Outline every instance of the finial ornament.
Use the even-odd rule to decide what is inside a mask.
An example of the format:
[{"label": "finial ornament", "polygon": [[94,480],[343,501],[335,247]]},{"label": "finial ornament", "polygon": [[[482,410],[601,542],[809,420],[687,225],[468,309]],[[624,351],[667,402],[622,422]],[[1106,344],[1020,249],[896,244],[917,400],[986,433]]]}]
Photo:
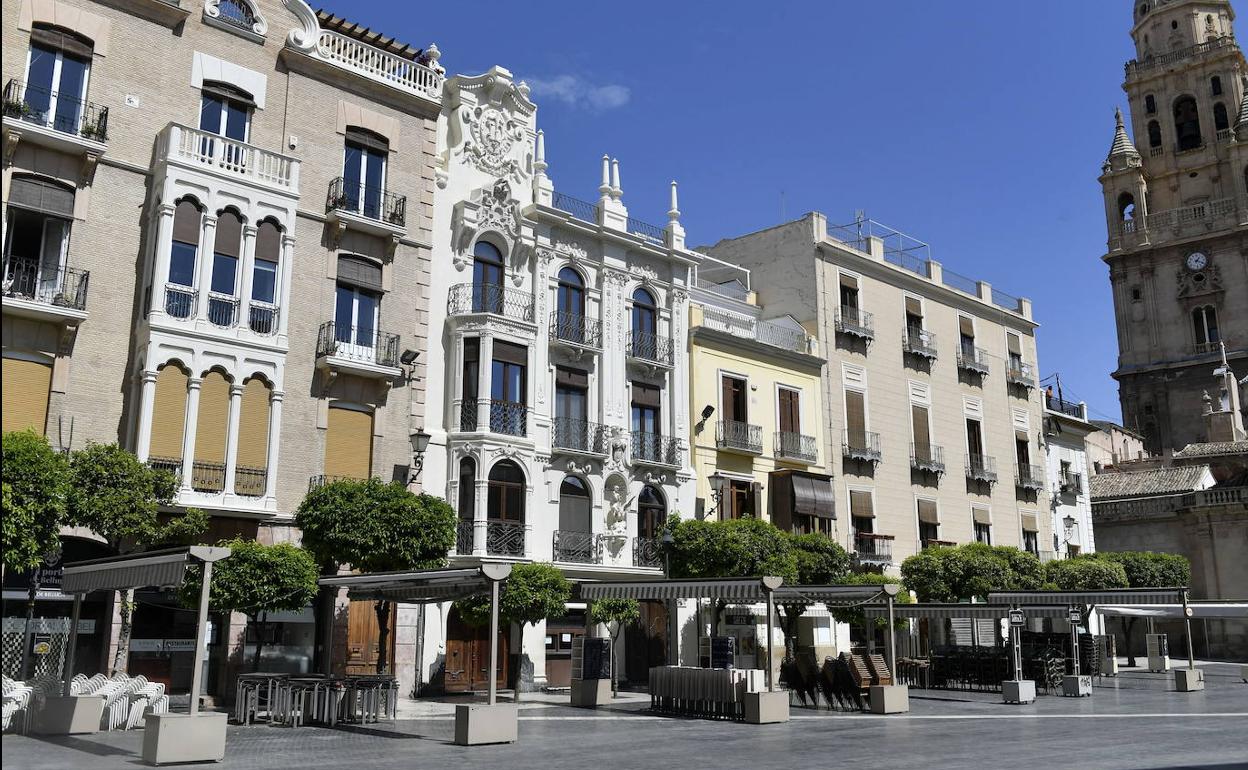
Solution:
[{"label": "finial ornament", "polygon": [[611,168],[611,163],[609,155],[604,154],[602,158],[602,164],[601,181],[599,189],[600,194],[605,197],[609,197],[612,191],[610,178]]},{"label": "finial ornament", "polygon": [[670,221],[677,221],[680,216],[678,201],[677,182],[673,179],[670,184],[670,207],[667,213]]}]

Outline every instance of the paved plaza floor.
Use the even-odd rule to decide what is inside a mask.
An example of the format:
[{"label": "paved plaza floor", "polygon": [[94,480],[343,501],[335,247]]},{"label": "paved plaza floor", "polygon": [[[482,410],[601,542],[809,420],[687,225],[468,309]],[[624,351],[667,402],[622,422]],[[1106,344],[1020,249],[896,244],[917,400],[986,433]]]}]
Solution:
[{"label": "paved plaza floor", "polygon": [[[451,744],[455,700],[404,702],[396,722],[331,729],[316,727],[229,726],[226,759],[215,768],[335,768],[526,769],[737,768],[865,768],[1092,769],[1153,770],[1187,768],[1248,768],[1248,684],[1241,682],[1238,665],[1206,663],[1207,690],[1199,693],[1174,693],[1172,676],[1133,670],[1100,681],[1091,698],[1040,697],[1034,705],[1002,705],[999,694],[912,689],[910,714],[881,716],[794,707],[790,723],[758,726],[725,721],[670,718],[648,713],[649,699],[643,694],[625,693],[608,707],[589,710],[568,708],[566,695],[523,695],[517,744],[466,748]],[[2,758],[5,770],[140,768],[141,730],[68,737],[4,736]]]}]

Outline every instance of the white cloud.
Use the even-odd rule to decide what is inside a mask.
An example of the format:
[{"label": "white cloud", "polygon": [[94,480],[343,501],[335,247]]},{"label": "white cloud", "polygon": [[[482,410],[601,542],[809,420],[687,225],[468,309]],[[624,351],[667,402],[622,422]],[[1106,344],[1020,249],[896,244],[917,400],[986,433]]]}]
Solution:
[{"label": "white cloud", "polygon": [[584,108],[596,111],[603,111],[622,107],[630,101],[631,90],[626,86],[615,84],[596,85],[588,82],[576,75],[563,74],[548,78],[531,78],[527,80],[531,93],[536,101],[546,98],[562,102],[572,107]]}]

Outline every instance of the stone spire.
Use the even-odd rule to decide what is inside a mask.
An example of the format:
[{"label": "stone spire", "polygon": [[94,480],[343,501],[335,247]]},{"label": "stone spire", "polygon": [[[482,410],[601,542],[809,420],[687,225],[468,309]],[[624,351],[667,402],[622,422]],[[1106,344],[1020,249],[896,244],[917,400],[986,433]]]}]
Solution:
[{"label": "stone spire", "polygon": [[1133,144],[1125,129],[1121,109],[1117,107],[1115,113],[1116,125],[1114,137],[1108,157],[1111,160],[1118,157],[1139,157],[1139,153]]},{"label": "stone spire", "polygon": [[1248,77],[1240,79],[1243,86],[1243,95],[1234,127],[1237,140],[1242,141],[1248,140]]}]

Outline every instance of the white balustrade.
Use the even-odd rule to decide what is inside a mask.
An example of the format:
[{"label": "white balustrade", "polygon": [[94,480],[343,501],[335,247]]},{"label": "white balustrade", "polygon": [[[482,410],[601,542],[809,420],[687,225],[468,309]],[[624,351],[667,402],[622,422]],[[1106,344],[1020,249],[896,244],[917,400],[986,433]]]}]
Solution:
[{"label": "white balustrade", "polygon": [[321,30],[315,51],[319,57],[336,65],[409,92],[436,100],[441,99],[444,76],[432,68],[408,58],[401,57],[368,44],[329,30]]},{"label": "white balustrade", "polygon": [[170,124],[161,134],[159,146],[160,157],[201,165],[227,175],[242,177],[298,195],[299,163],[297,159],[208,132],[177,124]]}]

